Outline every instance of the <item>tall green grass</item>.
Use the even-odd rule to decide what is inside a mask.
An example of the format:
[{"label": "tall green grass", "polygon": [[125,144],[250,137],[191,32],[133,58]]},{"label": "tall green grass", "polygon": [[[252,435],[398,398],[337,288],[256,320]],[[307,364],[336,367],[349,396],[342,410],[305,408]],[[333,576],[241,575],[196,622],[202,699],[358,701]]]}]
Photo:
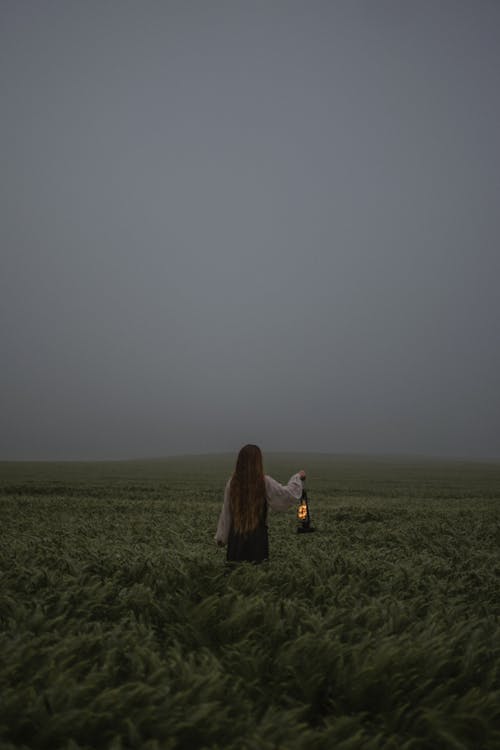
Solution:
[{"label": "tall green grass", "polygon": [[274,455],[267,457],[266,470],[283,481],[303,464],[308,471],[308,491],[315,535],[296,535],[294,513],[270,515],[271,562],[261,566],[242,565],[229,573],[224,567],[224,553],[212,541],[226,481],[234,456],[181,458],[162,461],[83,464],[0,464],[0,739],[2,748],[117,748],[351,749],[498,748],[500,744],[500,465]]}]

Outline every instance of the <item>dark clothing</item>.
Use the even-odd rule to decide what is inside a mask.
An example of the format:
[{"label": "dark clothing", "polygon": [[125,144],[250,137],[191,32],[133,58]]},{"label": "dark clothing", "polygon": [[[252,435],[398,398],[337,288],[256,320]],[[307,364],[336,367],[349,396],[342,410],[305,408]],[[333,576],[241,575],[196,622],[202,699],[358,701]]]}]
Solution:
[{"label": "dark clothing", "polygon": [[245,561],[257,563],[267,560],[269,556],[268,533],[267,525],[263,522],[254,530],[244,535],[234,531],[232,526],[229,533],[227,548],[227,562],[241,562]]}]

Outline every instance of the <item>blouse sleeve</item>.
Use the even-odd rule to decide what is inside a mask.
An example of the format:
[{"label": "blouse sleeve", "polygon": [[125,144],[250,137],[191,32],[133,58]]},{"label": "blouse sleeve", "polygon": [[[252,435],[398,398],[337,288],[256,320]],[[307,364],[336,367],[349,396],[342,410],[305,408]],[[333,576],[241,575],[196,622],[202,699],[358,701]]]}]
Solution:
[{"label": "blouse sleeve", "polygon": [[271,477],[266,475],[265,479],[266,485],[266,493],[269,505],[274,511],[285,511],[294,505],[301,497],[303,488],[301,479],[298,473],[292,476],[286,485],[282,485]]},{"label": "blouse sleeve", "polygon": [[230,481],[229,479],[225,487],[223,504],[219,518],[215,538],[215,542],[223,544],[227,544],[229,533],[231,520],[230,507],[229,503],[230,499],[229,489],[230,487]]}]

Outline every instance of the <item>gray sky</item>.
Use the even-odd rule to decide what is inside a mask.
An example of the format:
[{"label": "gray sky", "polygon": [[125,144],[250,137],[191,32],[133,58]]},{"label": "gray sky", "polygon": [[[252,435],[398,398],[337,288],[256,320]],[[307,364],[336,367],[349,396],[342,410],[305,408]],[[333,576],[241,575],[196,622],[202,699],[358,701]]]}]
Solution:
[{"label": "gray sky", "polygon": [[170,2],[1,0],[0,9],[0,88],[1,406],[0,459],[125,458],[188,452],[236,451],[245,442],[256,442],[265,450],[422,454],[473,457],[500,457],[500,102],[500,4],[494,0],[328,1],[219,0]]}]

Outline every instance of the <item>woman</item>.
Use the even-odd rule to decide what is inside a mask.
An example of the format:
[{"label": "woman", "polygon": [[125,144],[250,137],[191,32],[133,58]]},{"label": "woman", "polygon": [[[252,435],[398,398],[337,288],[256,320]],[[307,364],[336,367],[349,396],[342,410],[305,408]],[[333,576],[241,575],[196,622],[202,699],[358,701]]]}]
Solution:
[{"label": "woman", "polygon": [[277,511],[284,511],[296,504],[302,495],[302,483],[305,479],[305,471],[300,471],[292,476],[287,485],[283,486],[263,472],[262,454],[258,446],[249,444],[243,447],[238,455],[235,471],[226,484],[223,504],[218,523],[215,540],[219,546],[227,546],[227,560],[231,562],[248,561],[258,563],[269,558],[268,544],[267,515],[268,506]]}]

